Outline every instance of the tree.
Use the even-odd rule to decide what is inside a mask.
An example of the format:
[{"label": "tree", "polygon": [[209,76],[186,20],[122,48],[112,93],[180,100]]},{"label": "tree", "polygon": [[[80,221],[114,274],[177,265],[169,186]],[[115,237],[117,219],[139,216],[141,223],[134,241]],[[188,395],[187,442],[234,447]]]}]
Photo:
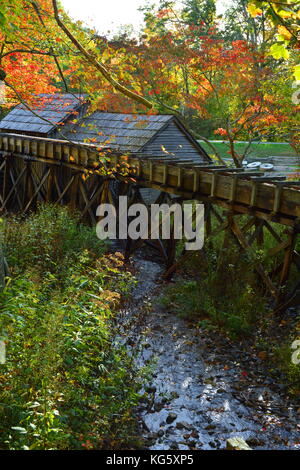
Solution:
[{"label": "tree", "polygon": [[[254,43],[243,40],[230,41],[224,40],[216,26],[207,29],[206,25],[190,25],[180,21],[181,13],[170,8],[148,14],[142,43],[128,47],[138,60],[136,67],[137,78],[146,96],[151,96],[159,111],[171,111],[180,115],[194,132],[195,136],[205,139],[208,135],[203,135],[203,122],[210,123],[210,131],[228,140],[229,152],[238,167],[250,149],[251,142],[263,139],[276,139],[280,135],[287,139],[292,139],[293,129],[297,129],[297,112],[291,116],[291,94],[288,98],[288,87],[291,83],[285,66],[274,68],[274,61]],[[248,140],[249,145],[243,155],[239,155],[235,146],[235,140]],[[282,102],[283,106],[278,106],[278,102]]]},{"label": "tree", "polygon": [[[94,77],[93,86],[98,78],[98,89],[101,88],[103,80],[109,83],[111,87],[128,98],[137,102],[151,109],[152,104],[134,91],[134,84],[131,80],[131,87],[126,87],[117,81],[118,69],[117,71],[118,57],[114,57],[115,61],[115,67],[113,71],[108,70],[101,62],[101,58],[94,40],[94,32],[88,31],[79,23],[73,24],[62,10],[58,6],[56,0],[23,0],[19,3],[15,0],[3,0],[3,4],[0,19],[1,29],[0,66],[1,74],[8,89],[8,98],[25,101],[30,105],[30,100],[34,100],[34,95],[43,91],[52,92],[59,87],[69,89],[70,75],[82,70],[84,62],[89,73],[92,68]],[[87,79],[84,90],[93,95],[93,91]]]},{"label": "tree", "polygon": [[248,4],[248,10],[252,17],[264,15],[267,17],[271,25],[277,29],[276,41],[270,46],[270,54],[276,59],[291,59],[294,65],[294,75],[297,80],[300,80],[300,56],[299,52],[300,48],[300,0],[271,1],[255,0],[250,0]]},{"label": "tree", "polygon": [[49,38],[43,34],[42,26],[39,20],[41,8],[45,9],[46,5],[42,4],[38,5],[33,2],[26,1],[22,3],[14,1],[3,1],[1,14],[0,49],[0,66],[2,79],[7,86],[7,92],[8,104],[12,101],[21,99],[28,100],[32,99],[33,94],[44,92],[52,92],[56,90],[55,82],[58,78],[57,66],[58,60],[56,52],[53,46],[49,42]]},{"label": "tree", "polygon": [[187,23],[187,24],[200,25],[200,24],[204,25],[208,28],[214,25],[216,20],[216,4],[215,0],[186,0],[183,2],[182,17],[183,21]]},{"label": "tree", "polygon": [[265,47],[270,38],[270,31],[268,31],[267,19],[263,13],[254,17],[250,13],[247,7],[248,5],[248,0],[234,0],[225,11],[223,18],[224,25],[222,29],[222,35],[224,39],[229,41],[240,40],[244,40],[254,45],[258,48]]}]

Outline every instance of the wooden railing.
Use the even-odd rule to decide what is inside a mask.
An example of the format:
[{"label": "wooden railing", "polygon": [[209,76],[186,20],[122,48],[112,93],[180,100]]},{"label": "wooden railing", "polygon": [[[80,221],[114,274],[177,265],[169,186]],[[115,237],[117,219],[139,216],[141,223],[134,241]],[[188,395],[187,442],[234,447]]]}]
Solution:
[{"label": "wooden railing", "polygon": [[[195,199],[208,201],[238,213],[247,213],[259,218],[272,221],[291,226],[297,225],[300,217],[300,182],[288,182],[281,178],[264,177],[260,172],[251,172],[246,170],[213,165],[202,165],[192,160],[183,162],[178,158],[169,155],[165,157],[159,157],[135,154],[126,155],[107,149],[109,160],[102,165],[108,169],[114,169],[115,176],[122,180],[129,176],[135,179],[137,184],[157,189],[177,195],[187,199]],[[99,162],[99,145],[95,145],[11,134],[0,134],[0,157],[7,158],[11,155],[18,156],[26,160],[36,160],[52,165],[63,165],[71,168],[85,170],[94,168],[95,162]],[[129,175],[118,173],[118,166],[121,162],[126,163]],[[102,154],[106,149],[100,149]]]}]

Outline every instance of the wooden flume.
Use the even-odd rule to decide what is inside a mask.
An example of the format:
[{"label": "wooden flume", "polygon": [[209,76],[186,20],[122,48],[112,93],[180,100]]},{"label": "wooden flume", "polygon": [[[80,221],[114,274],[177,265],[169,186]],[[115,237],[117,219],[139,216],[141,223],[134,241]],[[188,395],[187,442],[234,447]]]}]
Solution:
[{"label": "wooden flume", "polygon": [[[99,148],[95,145],[11,134],[0,134],[0,209],[2,213],[13,211],[24,213],[34,210],[38,201],[68,204],[80,211],[82,218],[96,224],[96,208],[100,202],[114,202],[114,198],[108,180],[114,177],[120,181],[121,192],[130,196],[130,203],[143,202],[138,187],[147,187],[161,191],[157,202],[171,202],[170,195],[175,195],[180,203],[191,199],[205,203],[206,242],[222,231],[232,236],[242,251],[246,252],[251,263],[271,295],[277,301],[277,311],[284,309],[297,300],[300,284],[292,288],[290,299],[285,290],[293,264],[300,271],[300,254],[295,250],[300,231],[300,182],[288,182],[281,178],[262,177],[259,172],[198,163],[191,160],[182,161],[170,154],[160,158],[154,155],[122,154],[103,149],[100,154],[106,153],[108,159],[103,163],[99,163]],[[128,240],[125,250],[127,256],[132,255],[143,243],[147,243],[161,253],[167,267],[165,277],[169,277],[192,252],[184,252],[175,260],[175,248],[176,242],[172,236],[170,240]],[[264,234],[267,230],[277,244],[267,253],[271,257],[283,252],[282,262],[270,273],[266,271],[262,263],[257,261],[252,246],[255,240],[259,246],[264,246]],[[275,228],[274,223],[286,227],[283,234],[279,234]],[[88,170],[90,174],[88,179],[81,178]],[[246,224],[244,218],[245,214],[248,218]],[[213,218],[217,224],[211,223]]]}]

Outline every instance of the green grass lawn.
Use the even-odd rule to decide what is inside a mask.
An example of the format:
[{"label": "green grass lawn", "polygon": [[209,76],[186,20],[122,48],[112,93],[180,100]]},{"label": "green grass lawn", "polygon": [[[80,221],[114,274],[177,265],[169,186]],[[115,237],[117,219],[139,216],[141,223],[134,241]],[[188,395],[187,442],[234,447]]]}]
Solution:
[{"label": "green grass lawn", "polygon": [[[272,156],[279,156],[286,157],[295,156],[299,156],[293,148],[287,143],[255,143],[250,146],[249,153],[246,158],[266,158]],[[212,143],[223,158],[228,157],[228,152],[229,148],[227,144],[221,141],[216,143]],[[236,143],[235,146],[237,152],[242,154],[248,144],[242,143]],[[205,142],[199,141],[199,142],[210,155],[213,151]]]}]

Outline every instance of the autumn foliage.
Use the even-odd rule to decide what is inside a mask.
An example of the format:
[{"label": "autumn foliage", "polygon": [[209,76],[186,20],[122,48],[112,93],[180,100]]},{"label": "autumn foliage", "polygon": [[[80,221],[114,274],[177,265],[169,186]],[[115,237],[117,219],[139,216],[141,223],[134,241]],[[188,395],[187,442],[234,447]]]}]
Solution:
[{"label": "autumn foliage", "polygon": [[[230,40],[222,33],[219,22],[212,19],[209,24],[203,21],[187,21],[182,12],[167,7],[151,10],[146,16],[146,25],[137,41],[122,34],[113,39],[109,39],[83,27],[80,22],[72,23],[63,10],[59,10],[60,17],[79,45],[79,50],[55,21],[53,6],[54,2],[50,0],[30,1],[4,0],[0,18],[0,71],[6,75],[7,105],[22,100],[32,102],[36,94],[44,92],[66,91],[87,93],[91,101],[91,110],[96,108],[109,111],[128,112],[175,113],[181,117],[198,138],[219,136],[229,141],[231,155],[237,165],[241,164],[242,157],[236,154],[233,143],[238,140],[282,139],[297,142],[299,123],[299,105],[295,104],[291,113],[292,75],[296,58],[290,64],[278,63],[270,56],[270,49],[242,39]],[[116,81],[129,90],[153,103],[153,107],[149,112],[141,102],[131,99],[112,85]],[[287,42],[285,26],[278,25],[278,32]],[[261,14],[250,5],[248,10],[252,16]],[[270,21],[269,38],[271,42],[274,28]],[[101,67],[105,68],[111,80],[101,74]]]}]

